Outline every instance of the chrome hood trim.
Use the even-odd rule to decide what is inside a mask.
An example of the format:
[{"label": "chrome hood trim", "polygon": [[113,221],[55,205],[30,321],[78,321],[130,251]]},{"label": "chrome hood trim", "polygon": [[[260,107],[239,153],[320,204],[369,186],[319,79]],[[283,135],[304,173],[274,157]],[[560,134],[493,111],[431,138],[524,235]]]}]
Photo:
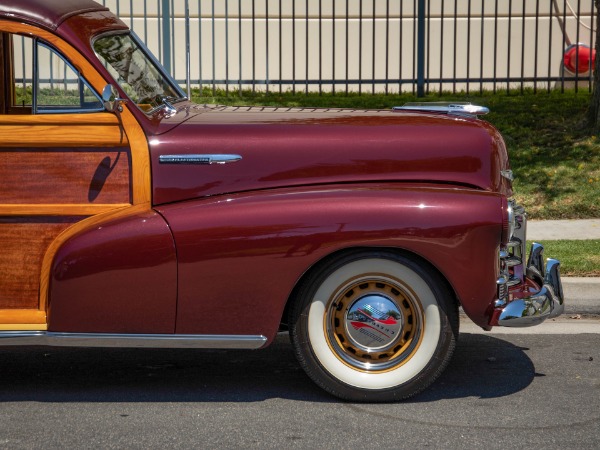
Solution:
[{"label": "chrome hood trim", "polygon": [[465,102],[409,102],[402,106],[393,107],[393,110],[403,110],[414,111],[435,112],[462,115],[473,117],[484,115],[489,113],[489,108]]}]

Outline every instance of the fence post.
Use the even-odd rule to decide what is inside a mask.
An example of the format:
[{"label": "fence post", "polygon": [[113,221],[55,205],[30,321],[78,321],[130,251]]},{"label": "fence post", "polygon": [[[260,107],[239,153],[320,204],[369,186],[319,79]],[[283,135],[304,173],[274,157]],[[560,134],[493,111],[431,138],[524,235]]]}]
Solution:
[{"label": "fence post", "polygon": [[189,0],[185,0],[185,23],[186,45],[186,84],[187,96],[190,101],[191,99],[191,66],[190,43],[190,19],[189,4]]},{"label": "fence post", "polygon": [[161,0],[161,13],[163,41],[163,59],[162,63],[167,72],[172,75],[171,66],[171,29],[170,31],[171,14],[169,0]]},{"label": "fence post", "polygon": [[425,12],[425,0],[418,0],[418,15],[417,19],[418,23],[417,44],[417,97],[423,97],[425,93],[425,27],[426,23]]}]

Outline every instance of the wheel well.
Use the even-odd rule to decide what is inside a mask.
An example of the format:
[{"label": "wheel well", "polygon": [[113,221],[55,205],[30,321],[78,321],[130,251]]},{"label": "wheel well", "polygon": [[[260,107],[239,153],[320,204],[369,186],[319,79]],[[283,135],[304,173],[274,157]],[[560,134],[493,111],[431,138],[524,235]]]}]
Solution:
[{"label": "wheel well", "polygon": [[427,260],[417,254],[407,250],[393,247],[355,247],[339,250],[326,256],[312,265],[302,276],[295,285],[286,302],[280,322],[280,331],[288,331],[288,326],[289,310],[295,299],[298,291],[305,281],[315,270],[319,270],[320,267],[328,264],[328,261],[335,259],[346,254],[354,253],[364,251],[382,250],[391,251],[402,256],[416,260],[438,275],[439,279],[443,282],[447,290],[451,295],[457,307],[461,305],[455,291],[444,275],[432,264]]}]

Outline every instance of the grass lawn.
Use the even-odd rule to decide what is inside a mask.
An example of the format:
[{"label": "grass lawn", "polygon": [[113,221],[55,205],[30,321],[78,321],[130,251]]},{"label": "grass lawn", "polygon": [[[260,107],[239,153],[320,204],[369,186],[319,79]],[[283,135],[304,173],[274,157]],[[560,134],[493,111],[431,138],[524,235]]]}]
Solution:
[{"label": "grass lawn", "polygon": [[593,276],[596,277],[600,276],[600,240],[560,240],[556,241],[540,241],[544,246],[546,257],[551,257],[560,260],[561,264],[561,274],[564,276],[589,277]]},{"label": "grass lawn", "polygon": [[[212,103],[246,105],[370,108],[385,109],[411,101],[468,101],[490,107],[491,113],[484,117],[501,131],[505,139],[516,178],[514,185],[516,199],[525,206],[530,219],[600,218],[600,140],[585,128],[585,115],[590,99],[589,92],[541,92],[535,94],[531,91],[504,93],[476,95],[430,95],[423,99],[417,99],[411,95],[351,95],[273,93],[269,94],[244,92],[242,98],[233,92],[228,96],[219,90],[214,97],[210,89],[204,89],[202,97],[197,90],[194,99],[201,103]],[[561,261],[561,273],[565,276],[600,276],[600,240],[567,241],[541,241],[546,248],[545,254]]]},{"label": "grass lawn", "polygon": [[489,97],[486,103],[492,111],[487,118],[502,132],[507,145],[516,179],[514,184],[515,196],[519,202],[525,206],[530,218],[543,219],[588,218],[600,217],[600,141],[585,128],[585,115],[590,98],[588,93],[561,93],[542,94],[544,95],[508,96]]},{"label": "grass lawn", "polygon": [[[491,113],[484,118],[492,123],[502,132],[507,145],[516,179],[514,185],[516,199],[525,206],[531,219],[593,218],[600,217],[600,141],[584,127],[586,110],[590,100],[590,94],[586,91],[577,93],[570,91],[565,92],[537,93],[526,91],[522,94],[518,92],[490,94],[431,95],[417,101],[468,101],[490,107]],[[199,103],[211,103],[245,105],[336,107],[385,109],[418,99],[411,95],[330,94],[278,93],[267,94],[246,92],[240,97],[235,90],[227,96],[225,92],[217,90],[214,97],[211,89],[205,88],[201,94],[197,89],[192,97]]]}]

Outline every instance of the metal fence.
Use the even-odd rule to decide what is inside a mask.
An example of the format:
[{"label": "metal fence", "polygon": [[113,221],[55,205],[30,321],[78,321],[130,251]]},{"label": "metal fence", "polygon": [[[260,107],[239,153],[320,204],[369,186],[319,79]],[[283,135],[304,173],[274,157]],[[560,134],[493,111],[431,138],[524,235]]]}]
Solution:
[{"label": "metal fence", "polygon": [[104,4],[123,19],[147,44],[181,84],[241,91],[245,89],[274,91],[393,92],[409,91],[419,94],[427,92],[514,89],[550,90],[571,87],[588,89],[591,76],[589,60],[595,37],[595,0],[262,0],[103,0]]}]

